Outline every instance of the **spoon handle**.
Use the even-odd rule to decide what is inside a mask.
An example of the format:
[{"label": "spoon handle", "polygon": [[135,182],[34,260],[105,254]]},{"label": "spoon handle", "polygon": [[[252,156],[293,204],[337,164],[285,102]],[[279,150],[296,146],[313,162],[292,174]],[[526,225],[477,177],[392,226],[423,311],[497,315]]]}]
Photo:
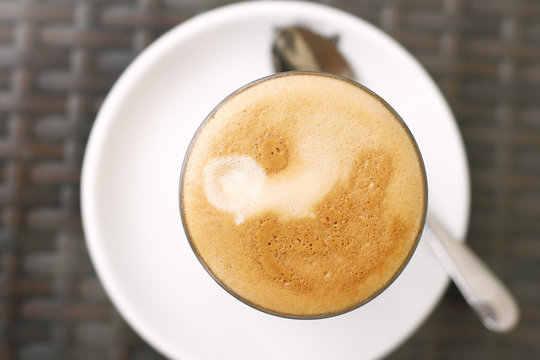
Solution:
[{"label": "spoon handle", "polygon": [[458,242],[447,230],[432,212],[428,212],[426,220],[427,224],[436,236],[426,237],[434,252],[469,304],[480,318],[485,327],[494,332],[506,332],[514,328],[518,321],[519,313],[516,301],[505,286],[469,248],[466,244]]}]

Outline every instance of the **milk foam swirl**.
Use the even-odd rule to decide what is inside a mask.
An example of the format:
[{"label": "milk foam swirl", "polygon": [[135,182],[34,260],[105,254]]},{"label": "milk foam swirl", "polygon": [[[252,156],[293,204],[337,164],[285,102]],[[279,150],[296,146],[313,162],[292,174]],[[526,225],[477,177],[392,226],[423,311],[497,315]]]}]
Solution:
[{"label": "milk foam swirl", "polygon": [[331,119],[313,117],[311,128],[293,129],[289,130],[295,140],[294,144],[288,144],[298,149],[291,156],[286,167],[274,173],[267,173],[255,159],[247,155],[236,155],[213,158],[204,166],[204,188],[207,199],[216,208],[233,214],[237,224],[241,224],[246,218],[262,212],[271,211],[285,218],[299,218],[313,216],[312,210],[314,205],[320,201],[339,180],[347,178],[354,161],[353,155],[360,141],[355,134],[362,125],[349,122],[336,122]]}]

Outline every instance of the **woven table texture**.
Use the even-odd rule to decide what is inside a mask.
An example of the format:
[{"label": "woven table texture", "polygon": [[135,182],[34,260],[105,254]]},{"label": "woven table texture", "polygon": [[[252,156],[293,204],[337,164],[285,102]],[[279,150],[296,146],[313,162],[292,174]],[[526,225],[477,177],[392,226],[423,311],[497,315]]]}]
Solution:
[{"label": "woven table texture", "polygon": [[[0,1],[0,359],[48,360],[53,359],[163,359],[161,355],[130,329],[111,304],[97,278],[86,249],[80,214],[80,172],[86,141],[103,99],[122,71],[146,46],[170,28],[197,14],[230,2],[222,0],[87,0],[32,0]],[[515,330],[505,335],[496,335],[484,329],[454,286],[450,286],[436,310],[411,338],[391,355],[389,359],[540,359],[540,1],[424,0],[385,1],[326,0],[321,2],[350,12],[376,25],[396,39],[418,58],[438,84],[453,110],[464,138],[471,171],[472,205],[468,243],[504,281],[515,295],[521,307],[522,321]]]}]

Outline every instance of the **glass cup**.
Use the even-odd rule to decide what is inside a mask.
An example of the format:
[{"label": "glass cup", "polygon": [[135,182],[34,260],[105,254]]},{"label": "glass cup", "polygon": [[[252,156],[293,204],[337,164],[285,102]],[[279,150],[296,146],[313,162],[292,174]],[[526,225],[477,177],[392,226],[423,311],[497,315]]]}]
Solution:
[{"label": "glass cup", "polygon": [[[329,74],[314,72],[301,72],[297,71],[271,75],[251,82],[230,94],[214,108],[204,120],[194,135],[186,153],[182,167],[180,183],[180,214],[183,227],[190,245],[196,257],[207,272],[218,284],[230,294],[247,305],[263,312],[282,317],[297,319],[317,319],[326,318],[346,313],[362,306],[375,298],[390,286],[398,277],[407,265],[417,246],[424,227],[427,209],[427,179],[423,161],[417,144],[411,132],[403,120],[395,110],[383,99],[371,90],[356,82],[346,78]],[[343,81],[360,89],[370,95],[391,112],[412,144],[420,170],[423,188],[422,210],[420,216],[418,230],[408,253],[399,263],[397,269],[390,278],[383,282],[380,287],[369,296],[343,309],[319,314],[293,314],[285,312],[276,311],[260,305],[241,296],[216,274],[205,258],[199,251],[187,224],[184,203],[184,185],[186,166],[190,158],[193,146],[197,142],[199,135],[205,126],[224,105],[240,94],[265,82],[284,77],[297,75],[313,75]]]}]

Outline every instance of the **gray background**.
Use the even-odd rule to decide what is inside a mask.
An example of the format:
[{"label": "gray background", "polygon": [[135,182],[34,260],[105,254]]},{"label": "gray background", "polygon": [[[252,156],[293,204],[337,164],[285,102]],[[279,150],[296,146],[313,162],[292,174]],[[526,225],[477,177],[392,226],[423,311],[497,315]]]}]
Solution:
[{"label": "gray background", "polygon": [[[21,0],[0,2],[0,359],[161,359],[159,355],[128,327],[110,303],[97,279],[86,250],[81,227],[79,189],[81,163],[87,138],[97,112],[110,87],[133,58],[159,35],[192,16],[228,2],[217,0],[157,0],[119,1]],[[349,11],[380,27],[400,42],[420,60],[444,92],[455,114],[466,143],[472,178],[472,213],[468,242],[507,284],[517,297],[522,309],[522,321],[516,330],[506,335],[491,334],[483,329],[454,287],[450,287],[434,313],[410,340],[389,357],[395,359],[540,359],[540,1],[425,0],[379,1],[327,0],[322,2]]]}]

